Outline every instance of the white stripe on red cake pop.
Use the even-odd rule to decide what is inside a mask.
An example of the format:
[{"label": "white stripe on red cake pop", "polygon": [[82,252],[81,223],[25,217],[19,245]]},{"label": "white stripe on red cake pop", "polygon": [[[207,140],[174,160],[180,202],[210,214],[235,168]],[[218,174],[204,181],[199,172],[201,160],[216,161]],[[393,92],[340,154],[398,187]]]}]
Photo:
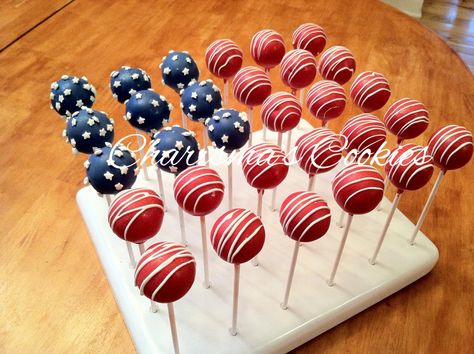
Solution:
[{"label": "white stripe on red cake pop", "polygon": [[322,80],[313,85],[308,92],[307,97],[307,106],[313,116],[324,120],[331,111],[340,107],[341,103],[345,106],[347,100],[345,92],[342,86],[340,86],[337,82],[329,80]]},{"label": "white stripe on red cake pop", "polygon": [[333,46],[325,51],[321,56],[319,61],[318,68],[319,72],[323,78],[328,80],[332,80],[340,83],[341,74],[345,74],[346,71],[350,73],[349,79],[355,71],[355,58],[350,50],[342,46]]},{"label": "white stripe on red cake pop", "polygon": [[205,54],[207,67],[211,72],[217,76],[221,77],[221,72],[226,69],[226,68],[233,59],[243,59],[243,54],[241,49],[236,43],[229,39],[222,39],[214,42],[208,47]]},{"label": "white stripe on red cake pop", "polygon": [[472,135],[466,128],[456,125],[448,125],[438,130],[430,139],[428,143],[430,152],[435,160],[442,166],[447,166],[452,158],[456,158],[456,153],[460,150],[467,146],[473,146]]},{"label": "white stripe on red cake pop", "polygon": [[[261,113],[262,121],[270,130],[278,132],[285,132],[290,129],[285,122],[289,122],[291,127],[293,121],[297,121],[301,118],[302,108],[300,102],[292,95],[286,92],[278,92],[269,96],[262,104]],[[274,115],[275,111],[279,112],[275,115]]]},{"label": "white stripe on red cake pop", "polygon": [[[348,143],[346,147],[346,152],[356,148],[358,153],[362,153],[364,150],[371,149],[372,146],[379,147],[386,139],[386,133],[384,124],[375,116],[371,114],[363,113],[348,120],[344,125],[341,134],[346,138]],[[354,146],[357,139],[362,139],[357,146]],[[370,151],[373,153],[376,151]]]},{"label": "white stripe on red cake pop", "polygon": [[350,94],[355,104],[360,107],[364,107],[365,103],[372,97],[380,93],[385,92],[391,92],[388,82],[385,77],[381,74],[376,72],[369,72],[364,72],[358,75],[352,84],[350,88]]},{"label": "white stripe on red cake pop", "polygon": [[261,57],[265,51],[271,44],[276,43],[280,43],[284,48],[284,43],[283,39],[281,35],[275,31],[270,29],[266,29],[258,32],[254,34],[251,40],[251,54],[254,59],[257,63],[261,63]]},{"label": "white stripe on red cake pop", "polygon": [[271,88],[271,82],[266,73],[262,70],[258,68],[254,67],[245,67],[238,71],[233,81],[233,89],[234,95],[238,101],[248,106],[249,99],[252,94],[257,88],[266,86]]},{"label": "white stripe on red cake pop", "polygon": [[266,173],[276,166],[287,165],[286,156],[283,150],[277,145],[269,143],[260,143],[247,150],[243,156],[242,165],[244,174],[248,180],[253,170],[257,168],[257,174],[248,182],[252,186],[258,183],[259,178],[264,178]]},{"label": "white stripe on red cake pop", "polygon": [[290,51],[286,53],[281,62],[280,67],[280,75],[283,82],[289,86],[293,88],[295,87],[294,79],[302,70],[308,67],[313,67],[317,71],[316,62],[313,55],[309,52],[305,50],[300,49],[296,49]]},{"label": "white stripe on red cake pop", "polygon": [[388,130],[398,137],[402,138],[406,135],[410,135],[410,138],[414,138],[417,135],[408,134],[410,130],[423,132],[429,123],[428,112],[425,106],[420,102],[416,100],[408,98],[403,98],[391,104],[384,116],[384,121]]},{"label": "white stripe on red cake pop", "polygon": [[[328,39],[323,29],[323,28],[313,23],[306,23],[301,25],[293,32],[292,39],[292,44],[295,49],[303,49],[307,50],[307,49],[313,41],[320,39],[324,39],[324,43]],[[312,53],[317,55],[320,53]]]}]

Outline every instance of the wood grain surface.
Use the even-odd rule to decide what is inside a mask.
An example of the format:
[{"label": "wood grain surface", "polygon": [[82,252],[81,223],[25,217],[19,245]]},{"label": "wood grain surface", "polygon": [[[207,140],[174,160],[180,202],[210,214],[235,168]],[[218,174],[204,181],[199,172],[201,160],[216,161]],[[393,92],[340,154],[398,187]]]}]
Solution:
[{"label": "wood grain surface", "polygon": [[[414,142],[425,145],[434,129],[449,123],[461,124],[473,130],[472,113],[474,109],[474,81],[472,75],[456,54],[438,37],[414,20],[377,1],[255,1],[213,2],[103,1],[77,0],[0,53],[0,221],[2,236],[0,251],[0,353],[119,353],[133,352],[134,348],[75,203],[75,194],[82,185],[84,156],[73,156],[61,137],[65,122],[49,109],[49,85],[63,74],[86,75],[99,91],[95,108],[106,111],[116,119],[117,137],[133,131],[122,118],[124,108],[113,99],[108,87],[109,72],[123,65],[140,66],[151,75],[155,89],[169,98],[179,108],[178,96],[161,85],[158,64],[169,49],[189,50],[200,66],[202,79],[210,77],[205,67],[204,53],[208,44],[218,38],[231,38],[243,47],[246,65],[253,65],[249,52],[250,37],[258,30],[270,27],[281,33],[290,49],[292,32],[301,23],[311,21],[324,27],[328,35],[328,46],[339,44],[346,46],[354,52],[358,65],[357,71],[372,70],[384,73],[392,86],[392,96],[389,103],[406,96],[422,100],[430,110],[431,123],[427,133]],[[419,281],[301,347],[294,353],[462,353],[472,351],[474,328],[471,323],[474,316],[474,256],[472,207],[474,167],[472,163],[461,170],[448,173],[423,228],[440,250],[440,261],[432,272]],[[402,199],[400,208],[412,221],[416,221],[434,179],[428,187]],[[330,125],[337,132],[346,120],[359,111],[350,105],[342,117]],[[271,71],[274,90],[287,90],[280,82],[277,69]],[[174,122],[179,122],[179,111],[174,110]],[[244,108],[231,99],[231,105],[239,109]],[[394,147],[395,141],[391,136],[389,144]],[[262,125],[256,118],[254,128]],[[377,115],[382,118],[384,108]]]}]

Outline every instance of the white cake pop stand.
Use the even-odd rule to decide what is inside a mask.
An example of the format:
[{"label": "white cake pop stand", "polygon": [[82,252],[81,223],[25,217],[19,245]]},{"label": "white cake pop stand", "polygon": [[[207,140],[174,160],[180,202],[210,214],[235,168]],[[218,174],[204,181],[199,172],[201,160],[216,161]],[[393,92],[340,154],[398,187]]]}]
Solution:
[{"label": "white cake pop stand", "polygon": [[[408,238],[415,226],[401,213],[396,212],[376,264],[371,266],[368,260],[374,250],[389,208],[389,201],[385,198],[382,211],[374,211],[366,215],[355,216],[333,288],[326,284],[343,231],[335,225],[341,211],[333,199],[330,183],[337,170],[316,177],[315,190],[327,200],[333,215],[330,231],[322,239],[303,246],[300,250],[287,311],[281,308],[294,242],[282,234],[277,212],[270,212],[271,190],[265,193],[263,216],[267,236],[265,246],[259,256],[260,266],[242,265],[237,336],[230,336],[229,330],[231,324],[232,304],[233,266],[221,260],[210,248],[210,276],[212,287],[206,290],[202,285],[203,280],[199,218],[185,215],[189,247],[196,258],[198,268],[196,281],[189,293],[175,304],[175,309],[181,353],[284,353],[310,340],[394,293],[427,274],[438,260],[438,250],[429,239],[420,233],[414,246],[410,246]],[[93,242],[137,351],[141,353],[174,353],[166,306],[160,304],[158,313],[151,313],[148,299],[140,296],[134,284],[125,243],[113,234],[107,222],[107,203],[89,186],[78,191],[77,201]],[[177,207],[172,194],[173,175],[163,173],[168,211],[159,235],[146,244],[160,240],[180,242]],[[234,175],[234,207],[243,207],[256,211],[256,191],[247,184],[239,165],[233,167]],[[288,176],[278,189],[277,206],[290,192],[307,189],[308,177],[298,166],[292,166]],[[228,203],[224,200],[220,208],[207,218],[208,231],[218,216],[226,210]],[[146,181],[140,174],[135,186],[157,188],[157,181]],[[305,120],[301,130],[294,130],[294,141],[311,128]],[[226,180],[227,166],[212,166]],[[254,133],[254,143],[261,142],[261,131]],[[276,134],[267,133],[267,139],[276,141]],[[221,153],[210,148],[210,154]]]}]

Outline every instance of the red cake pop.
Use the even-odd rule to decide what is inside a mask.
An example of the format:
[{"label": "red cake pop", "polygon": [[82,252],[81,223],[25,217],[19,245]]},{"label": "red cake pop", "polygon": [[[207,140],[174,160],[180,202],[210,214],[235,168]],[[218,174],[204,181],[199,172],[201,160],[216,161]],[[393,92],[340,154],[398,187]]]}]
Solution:
[{"label": "red cake pop", "polygon": [[247,150],[243,156],[242,163],[243,171],[247,181],[250,185],[258,190],[271,189],[276,187],[286,178],[289,169],[285,153],[276,145],[268,143],[260,143]]},{"label": "red cake pop", "polygon": [[209,214],[219,206],[224,196],[224,184],[216,171],[210,168],[201,166],[193,166],[180,173],[175,180],[174,185],[174,196],[180,207],[190,214],[196,216],[201,216]]},{"label": "red cake pop", "polygon": [[240,208],[235,208],[226,212],[217,219],[211,231],[210,236],[211,243],[218,256],[227,262],[237,264],[245,263],[255,257],[263,247],[265,239],[265,229],[259,217],[251,211]]},{"label": "red cake pop", "polygon": [[293,90],[301,89],[311,84],[316,76],[317,71],[316,62],[313,55],[308,51],[300,49],[295,49],[286,53],[281,62],[280,69],[280,76],[284,84],[288,86]]},{"label": "red cake pop", "polygon": [[316,24],[312,23],[306,23],[299,26],[294,32],[292,36],[292,44],[294,49],[303,49],[311,52],[313,56],[317,56],[321,53],[325,46],[327,38],[323,28]]},{"label": "red cake pop", "polygon": [[351,164],[343,169],[336,175],[332,184],[333,193],[336,201],[343,210],[350,214],[364,214],[373,211],[383,197],[384,185],[383,178],[378,170],[371,166],[355,164]]},{"label": "red cake pop", "polygon": [[285,46],[283,38],[279,33],[269,29],[258,31],[252,38],[250,48],[252,57],[258,65],[262,66],[267,69],[271,69],[280,63],[285,53]]},{"label": "red cake pop", "polygon": [[280,222],[286,235],[296,241],[303,242],[309,242],[314,241],[325,235],[329,228],[331,220],[331,215],[329,207],[322,197],[313,192],[296,192],[291,194],[283,201],[280,212]]},{"label": "red cake pop", "polygon": [[296,143],[296,157],[299,165],[305,172],[311,176],[316,174],[330,171],[337,165],[341,158],[343,149],[340,141],[337,135],[327,128],[317,128],[301,136]]},{"label": "red cake pop", "polygon": [[325,79],[334,81],[342,85],[349,81],[354,73],[356,68],[356,61],[351,51],[343,46],[333,46],[326,50],[321,56],[318,65],[318,70],[321,76]]},{"label": "red cake pop", "polygon": [[389,107],[384,116],[385,125],[391,133],[397,136],[399,144],[402,140],[415,138],[425,131],[429,123],[428,112],[424,104],[416,100],[407,98],[403,98],[395,102]]},{"label": "red cake pop", "polygon": [[144,295],[154,301],[162,303],[168,303],[176,301],[183,297],[189,290],[194,282],[196,269],[195,264],[195,260],[190,251],[183,246],[172,242],[159,242],[150,246],[142,256],[137,266],[135,273],[135,284],[140,290],[141,295]]},{"label": "red cake pop", "polygon": [[206,58],[206,64],[210,72],[219,78],[228,79],[232,77],[238,72],[242,65],[243,55],[242,51],[236,43],[229,39],[221,39],[215,41],[207,48],[205,56]]},{"label": "red cake pop", "polygon": [[384,124],[379,119],[373,115],[365,113],[356,116],[348,120],[344,125],[341,131],[341,135],[346,139],[345,146],[346,151],[356,150],[357,155],[361,155],[364,151],[368,151],[370,156],[374,154],[383,144],[386,140],[386,133]]},{"label": "red cake pop", "polygon": [[434,162],[442,171],[458,169],[462,167],[468,163],[472,157],[473,153],[473,138],[471,133],[464,127],[456,125],[448,125],[437,130],[430,138],[428,144],[428,152],[433,156]]},{"label": "red cake pop", "polygon": [[266,98],[271,94],[272,85],[268,75],[262,70],[258,68],[249,66],[241,69],[237,72],[233,81],[233,92],[236,99],[243,104],[251,107],[261,105]]},{"label": "red cake pop", "polygon": [[419,189],[428,183],[434,171],[433,160],[431,156],[427,153],[425,148],[412,144],[406,144],[394,150],[389,157],[385,166],[385,170],[389,179],[399,191],[408,190],[415,190]]},{"label": "red cake pop", "polygon": [[278,92],[269,96],[263,103],[261,110],[261,115],[263,123],[272,131],[283,133],[288,131],[296,127],[301,117],[302,108],[299,102],[295,97],[295,96],[285,92]]},{"label": "red cake pop", "polygon": [[389,84],[385,77],[380,73],[368,71],[369,72],[364,72],[358,75],[352,84],[350,90],[350,94],[353,101],[363,112],[371,112],[379,109],[383,107],[389,99],[391,92]]},{"label": "red cake pop", "polygon": [[325,125],[328,120],[339,117],[344,111],[346,104],[346,94],[342,86],[333,81],[327,80],[322,80],[313,85],[308,92],[307,97],[307,106],[313,116],[322,120],[324,125]]},{"label": "red cake pop", "polygon": [[123,240],[141,244],[157,234],[161,227],[163,220],[164,211],[163,202],[159,196],[153,190],[142,188],[138,188],[123,191],[117,194],[109,208],[108,221],[114,233]]}]

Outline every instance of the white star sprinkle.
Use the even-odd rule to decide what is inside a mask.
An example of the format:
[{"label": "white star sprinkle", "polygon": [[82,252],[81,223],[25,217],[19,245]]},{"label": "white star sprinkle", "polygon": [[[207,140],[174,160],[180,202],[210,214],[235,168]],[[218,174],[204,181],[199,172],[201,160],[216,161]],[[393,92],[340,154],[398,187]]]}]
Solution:
[{"label": "white star sprinkle", "polygon": [[181,150],[184,146],[182,141],[176,141],[175,147],[179,150]]},{"label": "white star sprinkle", "polygon": [[185,67],[182,71],[183,75],[185,76],[189,74],[189,69]]},{"label": "white star sprinkle", "polygon": [[91,102],[95,102],[95,96],[90,96],[90,98]]},{"label": "white star sprinkle", "polygon": [[163,119],[162,122],[162,126],[166,126],[164,125],[168,124],[169,121],[167,119]]},{"label": "white star sprinkle", "polygon": [[126,112],[125,118],[126,120],[130,120],[132,117],[131,113],[130,112]]},{"label": "white star sprinkle", "polygon": [[177,61],[178,59],[178,55],[174,55],[174,57],[173,55],[171,59],[174,61]]},{"label": "white star sprinkle", "polygon": [[56,110],[60,110],[61,108],[61,106],[59,102],[56,102],[55,105]]},{"label": "white star sprinkle", "polygon": [[71,95],[71,89],[65,89],[63,93],[64,93],[64,96],[68,96]]},{"label": "white star sprinkle", "polygon": [[131,77],[133,80],[137,80],[139,78],[139,74],[137,73],[135,73],[131,75]]},{"label": "white star sprinkle", "polygon": [[227,143],[229,138],[228,136],[224,134],[221,138],[221,139],[223,143]]},{"label": "white star sprinkle", "polygon": [[95,123],[95,121],[91,118],[89,118],[87,122],[87,123],[89,126],[93,126]]},{"label": "white star sprinkle", "polygon": [[76,126],[77,124],[77,120],[74,118],[72,118],[71,123],[72,126]]},{"label": "white star sprinkle", "polygon": [[185,115],[191,119],[193,118],[193,115],[190,113],[188,113]]},{"label": "white star sprinkle", "polygon": [[108,180],[112,180],[112,179],[114,175],[109,171],[108,170],[105,174],[104,172],[104,177]]},{"label": "white star sprinkle", "polygon": [[116,185],[114,186],[117,191],[119,191],[123,189],[123,185],[120,183],[116,183],[118,184],[114,184]]},{"label": "white star sprinkle", "polygon": [[244,113],[240,113],[239,115],[241,118],[243,122],[247,122],[248,120],[247,115]]},{"label": "white star sprinkle", "polygon": [[241,126],[240,122],[234,122],[234,127],[236,128],[240,128]]},{"label": "white star sprinkle", "polygon": [[213,99],[212,100],[212,95],[208,94],[207,96],[206,94],[206,101],[210,103],[211,103]]},{"label": "white star sprinkle", "polygon": [[114,156],[119,157],[123,157],[124,155],[122,151],[117,149],[114,151]]},{"label": "white star sprinkle", "polygon": [[119,169],[120,169],[120,173],[123,175],[127,174],[128,170],[128,167],[126,166],[120,166]]},{"label": "white star sprinkle", "polygon": [[162,156],[164,158],[170,158],[170,155],[171,151],[169,150],[165,150],[167,151],[163,151]]},{"label": "white star sprinkle", "polygon": [[117,88],[121,86],[121,82],[119,80],[115,80],[113,83],[113,87]]},{"label": "white star sprinkle", "polygon": [[58,101],[62,103],[64,100],[64,96],[63,95],[59,95],[58,97]]},{"label": "white star sprinkle", "polygon": [[185,60],[187,61],[185,62],[191,63],[192,62],[190,58],[188,57],[187,56]]},{"label": "white star sprinkle", "polygon": [[148,81],[147,82],[149,81],[149,77],[143,73],[143,77],[144,81]]},{"label": "white star sprinkle", "polygon": [[85,160],[87,161],[84,161],[83,165],[85,169],[88,169],[90,165],[90,164],[89,160]]},{"label": "white star sprinkle", "polygon": [[57,82],[53,82],[51,85],[51,89],[56,90],[57,90],[59,86]]},{"label": "white star sprinkle", "polygon": [[177,88],[181,89],[184,88],[184,84],[182,83],[178,83],[177,86]]},{"label": "white star sprinkle", "polygon": [[195,112],[196,110],[196,105],[193,105],[193,104],[189,106],[189,111],[191,112]]},{"label": "white star sprinkle", "polygon": [[138,124],[144,124],[145,122],[145,118],[141,117],[140,116],[137,120]]},{"label": "white star sprinkle", "polygon": [[159,106],[159,102],[157,100],[153,99],[151,102],[151,105],[155,106],[153,107],[158,107]]},{"label": "white star sprinkle", "polygon": [[112,166],[114,165],[114,161],[111,157],[110,159],[107,159],[106,162],[108,166]]},{"label": "white star sprinkle", "polygon": [[241,133],[244,133],[244,128],[242,125],[239,129],[240,134]]},{"label": "white star sprinkle", "polygon": [[175,166],[170,166],[170,168],[169,168],[171,173],[177,173],[178,171],[177,167]]},{"label": "white star sprinkle", "polygon": [[109,131],[113,131],[113,125],[111,124],[107,124],[106,129]]},{"label": "white star sprinkle", "polygon": [[72,81],[74,84],[78,84],[79,82],[79,78],[75,77],[72,79]]},{"label": "white star sprinkle", "polygon": [[133,89],[130,89],[128,93],[131,95],[134,95],[137,91]]},{"label": "white star sprinkle", "polygon": [[191,98],[196,99],[197,99],[198,96],[196,91],[194,91],[193,93],[192,91]]},{"label": "white star sprinkle", "polygon": [[168,105],[169,112],[170,111],[172,111],[174,107],[173,106],[170,102]]},{"label": "white star sprinkle", "polygon": [[102,127],[99,131],[99,136],[105,136],[106,134],[106,130],[103,128]]},{"label": "white star sprinkle", "polygon": [[231,113],[227,112],[222,115],[224,118],[228,118],[231,117]]},{"label": "white star sprinkle", "polygon": [[82,100],[77,100],[76,103],[76,107],[82,107],[84,105]]},{"label": "white star sprinkle", "polygon": [[168,75],[171,71],[172,70],[168,67],[166,67],[163,69],[163,73],[166,75]]},{"label": "white star sprinkle", "polygon": [[114,71],[111,73],[111,77],[113,78],[115,77],[120,73],[118,71]]},{"label": "white star sprinkle", "polygon": [[91,137],[91,133],[87,131],[85,131],[82,135],[82,136],[84,139],[85,140],[89,139]]},{"label": "white star sprinkle", "polygon": [[220,91],[218,87],[215,85],[213,85],[212,88],[215,92],[219,92]]},{"label": "white star sprinkle", "polygon": [[75,139],[70,139],[70,143],[73,147],[77,144],[76,143]]},{"label": "white star sprinkle", "polygon": [[89,84],[83,84],[83,88],[86,90],[90,90],[91,89],[91,85]]},{"label": "white star sprinkle", "polygon": [[140,93],[138,93],[134,96],[138,99],[141,99],[142,98],[142,94]]}]

